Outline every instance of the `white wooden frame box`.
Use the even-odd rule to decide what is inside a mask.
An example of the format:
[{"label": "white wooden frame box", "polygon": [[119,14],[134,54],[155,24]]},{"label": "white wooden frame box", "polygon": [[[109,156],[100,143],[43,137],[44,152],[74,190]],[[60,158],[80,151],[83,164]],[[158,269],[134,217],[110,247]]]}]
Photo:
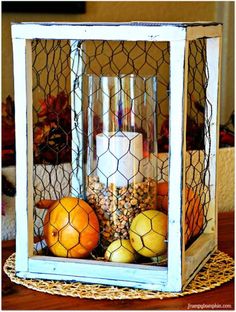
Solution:
[{"label": "white wooden frame box", "polygon": [[[17,186],[16,207],[16,275],[23,278],[37,278],[61,280],[67,280],[150,289],[150,290],[181,292],[217,248],[217,206],[216,177],[219,116],[219,95],[222,25],[215,23],[167,23],[145,22],[132,22],[127,23],[21,23],[12,25],[13,50],[14,54],[14,74],[16,129],[16,182]],[[71,40],[71,44],[77,40],[165,41],[169,42],[170,48],[170,148],[169,169],[169,204],[168,227],[168,267],[163,267],[132,264],[109,263],[100,261],[41,256],[33,254],[33,204],[32,187],[33,183],[32,134],[32,60],[31,41],[36,38],[41,39],[64,39]],[[209,209],[208,225],[202,235],[185,251],[183,245],[184,203],[182,191],[184,183],[184,176],[183,172],[185,165],[183,154],[186,148],[185,136],[186,130],[186,115],[188,59],[188,42],[199,38],[206,38],[206,49],[209,79],[207,89],[207,98],[212,107],[212,117],[210,125],[211,137],[211,151],[209,161],[211,184],[211,199]]]}]

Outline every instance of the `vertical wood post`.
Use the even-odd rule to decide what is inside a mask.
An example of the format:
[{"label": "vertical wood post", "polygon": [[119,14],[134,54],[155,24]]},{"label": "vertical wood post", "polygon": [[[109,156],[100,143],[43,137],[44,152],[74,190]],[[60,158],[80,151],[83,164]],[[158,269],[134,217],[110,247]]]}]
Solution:
[{"label": "vertical wood post", "polygon": [[[221,59],[221,51],[222,37],[217,37],[215,38],[209,38],[206,40],[207,58],[208,86],[207,84],[206,97],[207,97],[205,115],[206,122],[205,127],[209,127],[208,139],[205,136],[205,147],[206,153],[210,152],[209,159],[209,169],[206,176],[206,185],[210,184],[210,199],[209,210],[207,216],[208,222],[207,226],[205,230],[206,233],[216,233],[216,244],[217,242],[217,221],[218,207],[217,184],[217,158],[219,146],[219,121],[220,111],[219,113],[220,105],[220,87]],[[210,123],[208,122],[210,117]]]},{"label": "vertical wood post", "polygon": [[72,156],[71,154],[72,162],[71,164],[72,168],[71,191],[71,196],[77,197],[78,195],[83,196],[84,190],[84,184],[85,182],[83,176],[83,131],[82,98],[83,97],[82,90],[82,78],[83,68],[82,55],[82,51],[78,49],[78,40],[70,40],[71,50],[71,108],[71,118],[72,140],[71,144],[72,146]]},{"label": "vertical wood post", "polygon": [[168,228],[168,288],[172,289],[172,291],[181,291],[182,285],[182,266],[184,262],[184,236],[182,224],[186,223],[185,222],[184,210],[185,200],[184,188],[185,184],[185,174],[186,128],[187,85],[187,67],[188,63],[187,59],[188,55],[188,42],[184,40],[172,41],[170,43],[170,121],[169,125],[170,129],[169,158],[169,189]]},{"label": "vertical wood post", "polygon": [[15,109],[16,123],[15,127],[16,141],[16,221],[16,271],[28,271],[28,258],[33,255],[33,131],[32,108],[32,57],[31,40],[19,39],[13,39],[14,66],[14,87],[15,91],[14,95],[15,103]]}]

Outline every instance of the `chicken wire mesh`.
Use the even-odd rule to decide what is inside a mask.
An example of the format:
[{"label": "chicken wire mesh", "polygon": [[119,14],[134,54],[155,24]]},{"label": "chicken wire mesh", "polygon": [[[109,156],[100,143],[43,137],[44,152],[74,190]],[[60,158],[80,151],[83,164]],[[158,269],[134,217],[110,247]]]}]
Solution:
[{"label": "chicken wire mesh", "polygon": [[[81,235],[91,226],[89,217],[84,219],[88,221],[83,227],[77,226],[71,217],[71,212],[79,207],[87,214],[86,210],[79,200],[70,208],[62,202],[62,198],[71,196],[85,199],[96,213],[100,226],[100,239],[92,253],[85,254],[96,258],[103,255],[109,243],[118,238],[128,238],[130,225],[135,216],[144,210],[157,209],[168,214],[169,111],[170,52],[168,42],[91,41],[41,40],[32,40],[33,77],[34,165],[34,223],[35,253],[52,254],[55,246],[64,250],[63,256],[73,256],[70,251],[78,245],[83,249],[87,249],[81,240]],[[186,249],[203,232],[208,222],[207,215],[210,199],[210,184],[209,161],[211,141],[209,124],[211,117],[210,104],[207,100],[206,89],[208,81],[205,38],[189,42],[186,139],[185,168],[185,243]],[[55,225],[48,214],[48,206],[54,203],[58,200],[54,208],[60,206],[63,223]],[[45,242],[45,223],[50,223],[55,230],[54,239],[49,247]],[[63,232],[66,228],[75,233],[73,243],[68,246],[63,241]],[[105,146],[102,151],[96,140],[101,133],[105,138]],[[129,175],[126,169],[130,159],[136,164]],[[47,210],[39,207],[43,200]],[[101,157],[109,153],[102,164]],[[120,153],[122,143],[127,147]],[[117,135],[121,140],[112,142]],[[130,138],[128,132],[137,133]],[[111,84],[118,87],[112,89]],[[113,177],[118,173],[119,177]]]}]

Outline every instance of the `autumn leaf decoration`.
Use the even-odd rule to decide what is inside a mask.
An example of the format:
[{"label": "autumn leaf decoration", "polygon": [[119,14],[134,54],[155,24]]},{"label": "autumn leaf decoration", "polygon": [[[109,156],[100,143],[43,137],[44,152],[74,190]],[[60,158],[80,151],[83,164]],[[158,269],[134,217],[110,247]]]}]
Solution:
[{"label": "autumn leaf decoration", "polygon": [[70,160],[71,129],[71,110],[68,97],[64,91],[62,91],[56,96],[48,95],[44,100],[40,99],[37,104],[34,108],[34,118],[37,120],[34,124],[34,151],[35,161],[38,163],[44,162],[43,161],[54,164]]}]

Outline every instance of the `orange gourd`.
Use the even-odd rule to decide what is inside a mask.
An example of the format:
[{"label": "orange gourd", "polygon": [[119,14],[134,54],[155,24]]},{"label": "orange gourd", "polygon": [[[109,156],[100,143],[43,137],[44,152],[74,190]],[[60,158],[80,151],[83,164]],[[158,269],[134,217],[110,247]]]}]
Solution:
[{"label": "orange gourd", "polygon": [[[204,213],[202,205],[200,202],[200,197],[194,193],[192,189],[186,186],[185,191],[185,196],[186,200],[185,205],[186,209],[185,218],[185,228],[184,232],[185,238],[185,244],[186,244],[195,237],[199,234],[203,227],[204,219]],[[161,182],[157,184],[157,209],[164,212],[168,215],[168,182]]]},{"label": "orange gourd", "polygon": [[43,223],[44,235],[47,246],[54,255],[62,257],[84,258],[88,256],[91,251],[98,245],[99,239],[99,224],[97,216],[93,210],[84,200],[72,197],[65,197],[55,201],[42,202],[37,204],[38,207],[48,209]]}]

